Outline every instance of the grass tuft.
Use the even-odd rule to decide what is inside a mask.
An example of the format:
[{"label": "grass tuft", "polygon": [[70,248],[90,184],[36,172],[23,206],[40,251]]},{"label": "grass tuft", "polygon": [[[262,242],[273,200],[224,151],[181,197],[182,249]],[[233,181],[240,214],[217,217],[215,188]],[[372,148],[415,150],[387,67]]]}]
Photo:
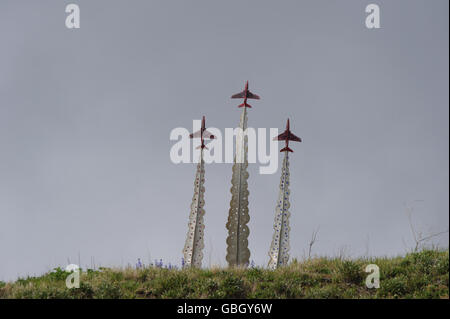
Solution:
[{"label": "grass tuft", "polygon": [[[128,268],[123,269],[105,268],[98,270],[89,269],[80,273],[80,288],[68,289],[64,282],[70,273],[58,268],[41,276],[20,278],[14,282],[0,282],[0,298],[24,298],[57,299],[63,298],[84,299],[99,298],[103,299],[134,298],[316,298],[449,298],[449,250],[424,250],[416,253],[410,253],[403,257],[385,258],[387,257],[347,260],[340,258],[327,258],[323,257],[302,261],[294,260],[286,267],[274,271],[259,267],[243,268],[181,269],[154,267],[136,269]],[[364,270],[369,263],[378,265],[380,272],[380,289],[370,289],[365,286],[365,280],[368,274]]]}]

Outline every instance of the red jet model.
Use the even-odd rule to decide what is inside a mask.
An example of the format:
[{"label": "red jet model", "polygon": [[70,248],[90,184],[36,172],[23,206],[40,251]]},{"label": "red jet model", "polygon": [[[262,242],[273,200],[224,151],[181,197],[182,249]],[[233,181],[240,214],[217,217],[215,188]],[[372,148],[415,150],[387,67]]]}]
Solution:
[{"label": "red jet model", "polygon": [[198,131],[194,133],[190,134],[190,138],[201,138],[201,145],[198,147],[196,148],[200,148],[202,149],[207,148],[204,143],[204,139],[216,139],[214,138],[216,137],[206,130],[205,125],[205,116],[202,117],[201,129]]},{"label": "red jet model", "polygon": [[293,134],[290,130],[290,126],[289,119],[287,119],[287,121],[286,130],[281,134],[274,138],[273,140],[284,140],[286,144],[285,148],[281,149],[280,152],[289,151],[289,152],[293,152],[293,150],[289,148],[289,141],[292,141],[301,142],[301,138],[300,138]]},{"label": "red jet model", "polygon": [[237,107],[247,107],[251,108],[252,107],[248,104],[247,103],[247,99],[259,99],[261,98],[257,95],[250,92],[248,88],[248,81],[246,81],[245,88],[242,92],[232,95],[231,98],[244,98],[244,102]]}]

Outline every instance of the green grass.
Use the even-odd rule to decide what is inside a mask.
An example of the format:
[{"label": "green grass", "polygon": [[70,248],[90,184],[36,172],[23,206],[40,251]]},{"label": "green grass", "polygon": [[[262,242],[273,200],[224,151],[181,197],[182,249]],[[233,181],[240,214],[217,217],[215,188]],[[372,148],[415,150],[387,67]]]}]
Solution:
[{"label": "green grass", "polygon": [[[65,279],[69,273],[58,268],[54,271],[39,277],[21,278],[14,282],[6,283],[0,281],[0,298],[445,298],[449,299],[449,251],[425,250],[417,253],[410,253],[403,257],[346,260],[339,258],[316,258],[302,262],[294,260],[286,267],[273,271],[261,268],[227,268],[170,270],[162,268],[131,269],[115,269],[103,268],[97,271],[90,270],[81,272],[80,289],[66,289]],[[368,264],[377,264],[380,270],[380,289],[367,289],[364,282],[368,274],[363,271]]]}]

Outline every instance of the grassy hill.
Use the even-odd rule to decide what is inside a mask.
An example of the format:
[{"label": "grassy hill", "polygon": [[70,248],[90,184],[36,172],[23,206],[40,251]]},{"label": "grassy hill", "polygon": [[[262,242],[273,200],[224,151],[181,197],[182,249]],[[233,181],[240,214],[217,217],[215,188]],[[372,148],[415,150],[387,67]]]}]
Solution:
[{"label": "grassy hill", "polygon": [[[287,267],[273,271],[261,268],[235,269],[185,269],[181,270],[156,267],[140,269],[105,269],[81,271],[80,288],[66,289],[65,282],[68,273],[58,268],[42,276],[24,278],[8,283],[0,282],[0,298],[449,298],[449,251],[425,250],[420,252],[407,254],[405,257],[346,260],[341,258],[316,258],[301,262],[294,260]],[[365,280],[368,274],[364,270],[368,264],[377,264],[380,270],[380,289],[366,289]]]}]

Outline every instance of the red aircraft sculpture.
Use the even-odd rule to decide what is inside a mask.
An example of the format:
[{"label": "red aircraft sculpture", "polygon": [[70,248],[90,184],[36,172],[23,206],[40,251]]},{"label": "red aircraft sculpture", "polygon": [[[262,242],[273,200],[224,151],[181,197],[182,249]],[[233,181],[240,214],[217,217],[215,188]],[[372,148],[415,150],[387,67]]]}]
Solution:
[{"label": "red aircraft sculpture", "polygon": [[248,86],[248,81],[246,81],[245,88],[242,92],[233,95],[230,97],[234,99],[237,98],[244,98],[244,102],[237,107],[247,107],[251,108],[252,107],[248,104],[247,103],[247,99],[259,99],[261,98],[257,95],[249,91]]},{"label": "red aircraft sculpture", "polygon": [[293,150],[289,148],[289,141],[293,141],[300,142],[302,141],[301,138],[300,138],[293,134],[290,130],[290,124],[289,119],[287,119],[286,130],[281,134],[274,138],[273,140],[284,140],[285,142],[285,147],[279,151],[282,152],[286,151],[290,152],[293,152]]},{"label": "red aircraft sculpture", "polygon": [[202,119],[201,125],[201,129],[198,131],[194,133],[190,134],[190,138],[201,138],[201,145],[196,148],[199,149],[197,148],[205,149],[203,148],[209,149],[205,146],[204,141],[204,139],[215,139],[215,136],[205,129],[205,116],[203,116]]}]

